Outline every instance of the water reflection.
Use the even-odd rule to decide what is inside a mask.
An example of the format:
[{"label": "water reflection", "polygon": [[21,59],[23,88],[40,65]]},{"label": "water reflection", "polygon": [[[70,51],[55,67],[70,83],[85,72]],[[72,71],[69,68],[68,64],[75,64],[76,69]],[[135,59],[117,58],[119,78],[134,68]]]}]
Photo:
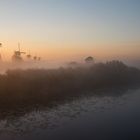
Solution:
[{"label": "water reflection", "polygon": [[[96,122],[100,122],[102,125],[106,126],[106,121],[113,122],[126,118],[126,119],[131,117],[131,119],[138,118],[140,111],[139,112],[140,103],[139,101],[140,97],[139,92],[140,94],[140,89],[136,89],[138,90],[127,90],[127,94],[123,94],[122,96],[84,96],[78,99],[73,100],[73,101],[62,104],[53,108],[48,108],[31,112],[24,115],[24,116],[2,120],[0,122],[0,139],[3,139],[12,140],[13,138],[18,139],[31,139],[50,138],[54,136],[54,134],[64,133],[64,131],[67,128],[68,131],[72,129],[76,126],[77,129],[81,129],[84,124],[85,130],[87,127],[88,129],[90,124],[95,124],[96,127],[90,126],[91,127],[96,128],[100,125]],[[134,125],[133,122],[132,125]],[[137,122],[138,124],[138,119]]]}]

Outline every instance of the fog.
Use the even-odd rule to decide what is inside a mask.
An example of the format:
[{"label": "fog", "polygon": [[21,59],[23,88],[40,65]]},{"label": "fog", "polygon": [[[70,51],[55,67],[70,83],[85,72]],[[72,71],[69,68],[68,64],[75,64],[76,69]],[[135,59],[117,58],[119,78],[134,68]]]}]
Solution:
[{"label": "fog", "polygon": [[[112,103],[108,105],[114,109],[115,109],[113,105],[115,101],[114,99],[122,100],[121,105],[123,106],[123,96],[131,90],[131,94],[132,96],[128,99],[134,99],[131,97],[135,97],[133,89],[139,89],[140,85],[140,69],[126,64],[120,61],[116,60],[104,62],[105,63],[91,61],[93,59],[89,56],[87,63],[83,62],[79,63],[75,62],[55,63],[49,63],[45,61],[22,63],[1,63],[1,68],[3,68],[0,75],[0,139],[11,140],[13,139],[13,135],[17,140],[19,134],[23,134],[23,139],[31,131],[23,127],[34,128],[35,125],[39,130],[37,134],[34,134],[35,130],[36,129],[32,129],[34,133],[28,139],[46,139],[49,135],[51,136],[50,140],[53,140],[57,134],[67,134],[73,136],[77,135],[81,137],[80,131],[82,131],[84,135],[88,136],[88,134],[104,134],[108,125],[104,119],[104,117],[112,117],[113,113],[105,115],[99,114],[101,118],[100,120],[98,116],[95,120],[90,118],[90,121],[86,121],[86,118],[83,118],[84,121],[80,121],[75,120],[73,126],[70,126],[65,132],[65,128],[62,124],[66,121],[64,116],[70,114],[67,112],[73,113],[77,108],[77,101],[79,110],[76,115],[82,113],[86,106],[85,103],[88,104],[86,109],[94,108],[96,112],[98,109],[94,103],[101,104],[102,111],[107,111],[103,108],[111,101]],[[56,112],[61,115],[62,119],[58,118],[62,122],[60,130],[51,132],[51,128],[46,129],[48,125],[46,121],[49,114],[51,119],[58,116]],[[109,122],[109,131],[112,126],[112,120],[106,120]],[[51,125],[52,125],[54,129],[57,122],[56,118]],[[113,125],[115,133],[119,130],[115,128],[116,124],[115,122]],[[89,131],[84,132],[83,126],[86,126],[87,130],[90,129]],[[53,109],[61,106],[61,111]],[[76,133],[72,131],[74,127],[77,128]],[[70,111],[66,112],[67,108],[64,108],[68,106]],[[96,132],[92,133],[93,129],[99,130]],[[72,119],[76,117],[73,115],[69,118]],[[136,92],[139,98],[139,90]],[[139,125],[136,129],[136,131],[139,131]],[[120,120],[115,116],[113,122],[116,119]],[[26,135],[22,132],[27,130]],[[90,128],[89,125],[92,121],[92,125]],[[119,108],[120,114],[122,113],[120,110],[122,107]],[[128,101],[131,105],[134,103]],[[129,121],[126,121],[126,124],[129,124]],[[130,125],[128,130],[132,130],[131,129]],[[96,113],[91,116],[91,117],[95,116]],[[132,113],[128,113],[128,117]],[[14,129],[18,129],[15,133]],[[122,125],[119,123],[119,128]],[[37,123],[33,121],[36,119]],[[97,121],[100,123],[93,123]],[[85,124],[81,123],[85,121]],[[97,97],[99,99],[96,101]],[[139,106],[135,108],[138,109]],[[136,122],[135,120],[133,126]],[[57,136],[60,138],[62,136]],[[108,97],[110,98],[108,101]],[[80,98],[80,102],[78,101]],[[45,135],[45,137],[41,137]],[[18,139],[22,139],[21,137]]]},{"label": "fog", "polygon": [[58,68],[62,66],[66,66],[66,63],[62,61],[47,61],[43,60],[45,61],[34,61],[16,62],[18,63],[14,62],[0,62],[0,73],[4,73],[8,70],[20,69],[24,70],[29,69],[51,69]]},{"label": "fog", "polygon": [[27,67],[29,69],[20,69],[8,70],[3,74],[0,75],[0,105],[1,109],[5,110],[5,114],[11,110],[17,111],[18,109],[22,109],[26,112],[26,107],[28,111],[28,109],[36,106],[47,106],[55,102],[65,102],[65,100],[70,99],[70,100],[76,97],[78,97],[84,94],[92,92],[96,90],[120,88],[124,88],[136,86],[140,85],[140,70],[134,67],[126,66],[122,61],[111,61],[104,63],[90,63],[83,65],[75,63],[70,63],[67,67],[53,68],[47,69],[40,67]]},{"label": "fog", "polygon": [[[62,60],[49,60],[33,61],[35,60],[26,61],[26,60],[22,62],[18,62],[6,61],[7,62],[3,61],[0,61],[0,72],[1,74],[6,72],[8,70],[20,69],[24,70],[29,69],[56,69],[62,67],[68,67],[72,66],[72,64],[73,62],[77,64],[79,66],[83,66],[85,65],[85,61],[81,59],[82,60],[76,60],[78,61],[72,60],[66,60],[68,61]],[[140,62],[137,58],[137,60],[120,59],[120,61],[122,61],[126,64],[130,66],[131,66],[135,67],[140,68]],[[108,59],[110,60],[104,60],[100,59],[102,60],[97,60],[96,64],[97,63],[103,62],[110,61],[112,60]]]}]

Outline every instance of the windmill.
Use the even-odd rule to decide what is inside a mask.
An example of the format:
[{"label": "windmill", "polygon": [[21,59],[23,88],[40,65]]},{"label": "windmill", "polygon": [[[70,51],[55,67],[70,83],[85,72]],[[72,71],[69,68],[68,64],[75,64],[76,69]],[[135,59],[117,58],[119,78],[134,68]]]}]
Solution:
[{"label": "windmill", "polygon": [[32,58],[36,61],[37,60],[37,56],[35,56]]},{"label": "windmill", "polygon": [[30,50],[29,53],[25,56],[29,59],[33,58],[32,57],[30,53]]},{"label": "windmill", "polygon": [[34,56],[33,57],[34,62],[35,61],[39,60],[38,59],[36,52]]},{"label": "windmill", "polygon": [[14,52],[14,55],[12,56],[12,60],[16,62],[20,62],[24,60],[22,58],[21,56],[22,54],[26,54],[26,53],[21,51],[19,42],[18,45],[18,50]]},{"label": "windmill", "polygon": [[35,60],[40,61],[41,59],[41,57],[37,57],[36,54],[33,58],[34,61],[37,61]]}]

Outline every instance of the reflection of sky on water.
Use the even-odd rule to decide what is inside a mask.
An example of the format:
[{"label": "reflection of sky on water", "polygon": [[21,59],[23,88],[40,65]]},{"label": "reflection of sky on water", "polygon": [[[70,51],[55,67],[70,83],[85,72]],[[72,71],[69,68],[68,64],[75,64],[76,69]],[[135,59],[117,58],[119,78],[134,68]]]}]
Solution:
[{"label": "reflection of sky on water", "polygon": [[139,99],[140,97],[139,92],[140,94],[140,90],[129,90],[126,92],[128,93],[121,96],[115,97],[110,96],[102,97],[95,96],[91,97],[82,97],[69,103],[65,103],[64,105],[60,105],[54,108],[45,110],[38,111],[34,111],[19,118],[17,118],[6,120],[2,120],[0,123],[0,136],[1,138],[5,137],[9,140],[13,137],[17,136],[21,138],[20,136],[25,137],[31,136],[32,139],[34,135],[35,136],[45,136],[57,133],[62,131],[66,128],[70,128],[75,125],[76,127],[84,125],[86,127],[90,125],[88,124],[96,124],[98,127],[98,122],[100,122],[100,125],[106,123],[106,121],[110,121],[108,122],[114,121],[112,122],[126,119],[129,123],[129,119],[138,119],[138,117],[140,113],[139,109],[140,105]]}]

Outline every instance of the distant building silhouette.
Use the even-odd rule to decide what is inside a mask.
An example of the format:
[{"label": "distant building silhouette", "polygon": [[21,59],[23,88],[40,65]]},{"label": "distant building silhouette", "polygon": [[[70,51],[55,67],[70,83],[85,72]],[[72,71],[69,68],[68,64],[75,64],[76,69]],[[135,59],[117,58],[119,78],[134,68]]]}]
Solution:
[{"label": "distant building silhouette", "polygon": [[32,56],[29,54],[26,56],[28,59],[31,59]]},{"label": "distant building silhouette", "polygon": [[34,56],[33,59],[36,60],[37,60],[37,56]]},{"label": "distant building silhouette", "polygon": [[23,54],[25,54],[25,52],[22,52],[20,49],[20,44],[18,42],[18,50],[16,51],[14,51],[14,55],[12,56],[12,60],[16,62],[22,62],[23,60],[21,56]]}]

